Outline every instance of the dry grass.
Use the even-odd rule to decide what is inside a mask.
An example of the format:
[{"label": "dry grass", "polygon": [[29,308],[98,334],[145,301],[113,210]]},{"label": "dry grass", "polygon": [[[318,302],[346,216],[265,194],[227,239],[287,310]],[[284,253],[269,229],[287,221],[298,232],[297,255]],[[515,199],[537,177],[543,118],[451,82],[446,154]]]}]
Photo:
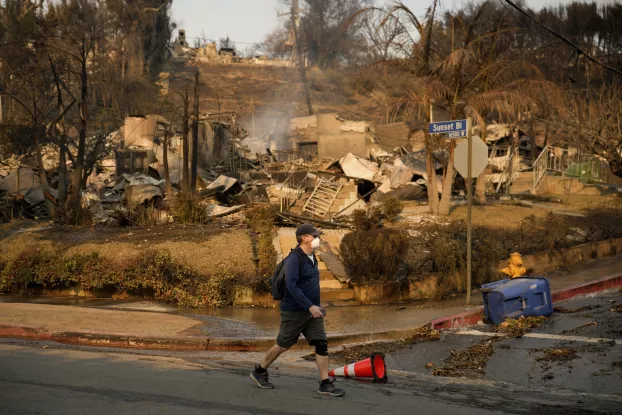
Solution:
[{"label": "dry grass", "polygon": [[[528,216],[545,217],[548,213],[547,209],[526,207],[507,204],[493,204],[488,206],[473,206],[472,211],[472,223],[477,226],[485,226],[495,228],[507,228],[511,227],[515,228],[520,226],[521,222],[525,220]],[[466,221],[467,213],[467,205],[461,205],[453,209],[449,218],[455,220],[462,220]]]},{"label": "dry grass", "polygon": [[[228,111],[238,112],[242,126],[250,128],[251,99],[255,106],[258,133],[272,127],[263,123],[265,119],[270,125],[276,117],[299,116],[308,115],[299,76],[296,68],[275,67],[245,64],[222,64],[210,63],[201,65],[202,82],[210,87],[201,87],[201,105],[207,112]],[[361,120],[378,119],[384,114],[373,97],[360,94],[353,90],[353,75],[342,71],[323,71],[313,67],[308,72],[311,94],[314,110],[317,114],[335,112],[347,119]],[[171,82],[170,90],[184,93],[186,80],[180,77]]]},{"label": "dry grass", "polygon": [[[39,250],[62,248],[67,255],[80,254],[87,255],[98,251],[104,258],[117,262],[133,258],[149,249],[169,251],[173,259],[186,265],[201,273],[210,274],[223,266],[239,275],[250,275],[256,273],[251,238],[245,229],[233,229],[217,232],[200,227],[191,227],[185,228],[177,227],[168,232],[166,228],[152,231],[144,228],[133,229],[129,232],[125,229],[109,229],[98,231],[83,229],[66,231],[58,229],[35,233],[22,233],[5,238],[0,245],[0,258],[13,259],[27,248]],[[193,232],[195,228],[200,232]]]},{"label": "dry grass", "polygon": [[[518,227],[528,216],[544,217],[552,210],[558,211],[561,210],[574,213],[586,213],[587,209],[610,208],[620,206],[621,202],[620,198],[616,196],[594,196],[572,195],[567,198],[563,197],[564,203],[545,203],[535,202],[537,206],[519,206],[516,201],[500,203],[495,202],[485,206],[473,206],[472,211],[472,216],[473,224],[477,225],[500,228]],[[451,212],[449,218],[453,219],[466,220],[467,212],[467,205],[461,205],[454,208]]]}]

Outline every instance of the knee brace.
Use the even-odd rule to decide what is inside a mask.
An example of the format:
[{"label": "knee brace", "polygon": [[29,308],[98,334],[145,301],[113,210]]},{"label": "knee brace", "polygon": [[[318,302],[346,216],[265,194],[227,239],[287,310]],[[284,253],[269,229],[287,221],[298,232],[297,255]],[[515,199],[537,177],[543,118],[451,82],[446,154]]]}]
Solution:
[{"label": "knee brace", "polygon": [[315,351],[317,355],[322,356],[328,356],[328,342],[324,340],[319,341],[315,342]]}]

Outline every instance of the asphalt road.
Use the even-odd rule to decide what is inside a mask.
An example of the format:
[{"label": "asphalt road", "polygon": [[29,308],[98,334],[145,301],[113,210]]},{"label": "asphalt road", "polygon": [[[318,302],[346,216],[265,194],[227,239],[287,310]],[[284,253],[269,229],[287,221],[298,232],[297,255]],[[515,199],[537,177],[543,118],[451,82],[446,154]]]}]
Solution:
[{"label": "asphalt road", "polygon": [[[481,345],[489,345],[491,351],[489,357],[484,357],[478,369],[468,372],[472,379],[502,383],[538,390],[563,390],[571,392],[570,401],[575,409],[582,408],[622,414],[622,312],[618,311],[622,303],[622,293],[619,289],[581,297],[555,304],[557,311],[541,325],[520,338],[494,338],[490,326],[475,326],[456,331],[443,333],[439,341],[415,344],[387,355],[387,366],[412,373],[431,374],[437,368],[443,368],[448,363],[455,370],[455,362],[451,359],[458,352],[465,352]],[[586,396],[603,404],[595,407],[585,404]]]},{"label": "asphalt road", "polygon": [[[450,352],[490,339],[485,335],[448,333],[440,342],[423,343],[388,356],[390,381],[384,385],[341,380],[338,385],[348,391],[345,398],[326,398],[316,394],[317,382],[312,364],[296,357],[282,360],[272,373],[277,389],[267,391],[256,388],[247,377],[253,362],[260,358],[256,354],[178,353],[160,353],[91,348],[79,348],[51,343],[17,341],[4,339],[0,341],[0,414],[235,414],[242,413],[367,414],[372,413],[403,414],[489,414],[496,413],[529,414],[537,413],[558,414],[622,413],[622,389],[621,344],[607,342],[592,343],[560,339],[553,336],[620,338],[620,313],[610,311],[622,299],[619,291],[562,303],[566,309],[592,307],[581,311],[555,315],[534,332],[551,338],[534,338],[504,339],[494,342],[494,350],[480,377],[459,379],[434,376],[424,367],[427,361],[442,362]],[[553,348],[577,349],[571,359],[551,362],[542,360],[543,350]],[[472,329],[485,331],[480,326]]]},{"label": "asphalt road", "polygon": [[340,399],[323,397],[315,393],[317,386],[315,379],[296,376],[279,376],[274,379],[279,388],[267,391],[256,388],[249,380],[247,371],[221,371],[190,364],[182,360],[147,356],[78,351],[66,349],[44,349],[27,345],[5,345],[0,345],[0,414],[235,414],[247,413],[260,414],[288,413],[315,414],[412,413],[415,407],[420,414],[491,414],[495,411],[452,403],[448,398],[427,397],[388,386],[377,387],[369,384],[346,384],[347,396]]}]

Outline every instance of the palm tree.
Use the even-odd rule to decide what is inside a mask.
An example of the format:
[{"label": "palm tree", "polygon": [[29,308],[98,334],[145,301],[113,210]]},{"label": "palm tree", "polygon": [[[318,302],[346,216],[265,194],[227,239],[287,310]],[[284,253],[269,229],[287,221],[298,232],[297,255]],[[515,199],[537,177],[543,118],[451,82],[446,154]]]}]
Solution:
[{"label": "palm tree", "polygon": [[[410,79],[410,89],[391,105],[389,111],[391,118],[402,118],[415,121],[425,116],[429,120],[431,102],[445,109],[453,119],[472,118],[482,132],[486,131],[486,117],[491,113],[508,120],[514,119],[520,114],[537,110],[537,97],[557,92],[557,87],[544,79],[542,73],[534,66],[526,62],[495,56],[481,46],[488,40],[503,34],[500,30],[476,35],[477,24],[487,8],[488,0],[481,4],[470,17],[456,18],[460,31],[460,45],[448,53],[442,54],[442,29],[434,24],[437,0],[435,0],[429,10],[424,24],[420,23],[404,3],[398,2],[388,9],[386,19],[401,19],[415,26],[421,37],[413,41],[410,55],[405,58],[390,59],[373,65],[391,68],[397,76]],[[438,207],[438,214],[448,215],[455,172],[453,165],[454,159],[455,140],[444,141],[443,146],[448,150],[448,158],[444,173],[442,195]],[[437,190],[429,182],[428,189],[431,212],[436,214],[434,199],[438,200]],[[434,147],[433,139],[426,134],[428,148]],[[428,154],[428,164],[432,162],[432,156]],[[428,172],[434,170],[428,165]]]}]

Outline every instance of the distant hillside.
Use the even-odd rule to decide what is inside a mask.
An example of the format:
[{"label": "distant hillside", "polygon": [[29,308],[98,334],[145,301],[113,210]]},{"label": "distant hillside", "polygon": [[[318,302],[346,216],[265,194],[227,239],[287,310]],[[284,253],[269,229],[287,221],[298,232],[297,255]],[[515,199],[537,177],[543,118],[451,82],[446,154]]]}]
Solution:
[{"label": "distant hillside", "polygon": [[[255,108],[255,124],[258,136],[265,134],[276,119],[308,115],[298,71],[294,68],[275,67],[246,64],[221,64],[211,63],[200,65],[201,77],[200,95],[202,112],[235,111],[241,116],[240,123],[252,133],[252,124],[253,104]],[[356,81],[355,75],[333,71],[326,73],[314,68],[308,71],[314,109],[316,113],[334,112],[347,119],[360,120],[379,120],[384,114],[384,110],[373,97],[358,94],[353,87]],[[183,92],[187,83],[191,94],[194,86],[194,79],[189,72],[195,68],[181,67],[174,73],[169,90]]]}]

